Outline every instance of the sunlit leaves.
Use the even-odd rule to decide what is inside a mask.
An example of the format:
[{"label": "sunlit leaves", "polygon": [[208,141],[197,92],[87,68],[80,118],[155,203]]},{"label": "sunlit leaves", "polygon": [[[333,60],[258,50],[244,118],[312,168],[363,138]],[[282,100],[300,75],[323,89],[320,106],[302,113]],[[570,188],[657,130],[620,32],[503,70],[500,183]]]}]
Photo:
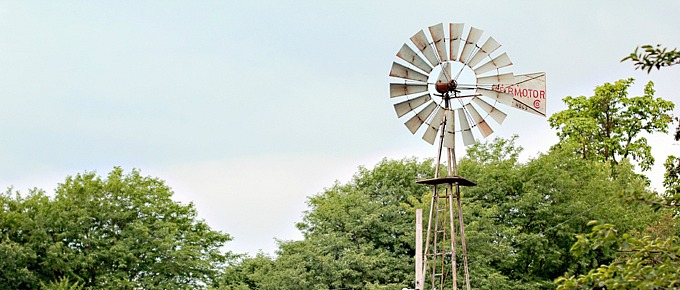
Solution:
[{"label": "sunlit leaves", "polygon": [[583,255],[590,251],[597,250],[604,247],[617,249],[618,257],[610,264],[600,266],[583,275],[562,277],[555,280],[559,285],[557,289],[563,290],[572,289],[675,289],[680,287],[680,244],[677,235],[666,238],[654,238],[650,236],[634,237],[627,233],[622,234],[617,231],[613,225],[593,222],[591,232],[585,235],[580,235],[572,250],[575,255]]},{"label": "sunlit leaves", "polygon": [[[87,288],[129,289],[137,288],[152,289],[167,289],[203,287],[213,283],[223,262],[230,256],[220,248],[230,239],[229,235],[212,230],[205,222],[197,218],[197,213],[193,205],[183,205],[172,200],[172,191],[159,179],[141,176],[136,170],[126,174],[119,168],[115,168],[105,179],[93,173],[86,173],[68,177],[57,187],[55,195],[51,198],[39,191],[33,191],[26,198],[8,193],[0,196],[0,231],[3,235],[0,241],[0,273],[0,289],[38,288],[38,282],[58,289],[62,284],[77,285]],[[14,263],[5,267],[2,261]],[[13,277],[16,281],[2,277]]]},{"label": "sunlit leaves", "polygon": [[651,147],[641,133],[668,132],[668,126],[671,121],[670,113],[674,107],[673,103],[654,96],[653,82],[646,83],[643,96],[629,97],[628,90],[634,80],[630,78],[611,83],[606,83],[596,88],[594,96],[567,97],[563,99],[568,108],[554,114],[549,118],[550,126],[558,130],[558,135],[561,143],[555,146],[562,146],[566,143],[574,143],[579,145],[575,152],[585,159],[608,162],[616,165],[621,159],[628,158],[636,161],[642,170],[649,170],[655,161],[651,153]]},{"label": "sunlit leaves", "polygon": [[[641,231],[658,216],[645,205],[619,202],[619,192],[626,188],[646,193],[644,180],[633,172],[633,167],[625,161],[615,166],[618,174],[613,178],[609,164],[584,159],[574,155],[571,143],[521,163],[518,159],[521,149],[514,142],[517,137],[509,139],[500,138],[471,146],[458,164],[460,175],[475,182],[478,186],[462,188],[464,214],[471,282],[473,289],[555,289],[554,279],[565,273],[582,274],[602,263],[612,262],[617,252],[614,244],[604,244],[582,256],[571,255],[570,250],[578,235],[586,231],[590,220],[605,220],[614,224],[621,233]],[[400,160],[384,160],[372,169],[360,168],[351,181],[343,184],[338,183],[309,198],[307,210],[298,226],[304,236],[304,240],[280,242],[277,256],[246,258],[226,271],[224,289],[400,289],[413,286],[414,228],[415,208],[424,208],[426,218],[431,194],[427,187],[415,183],[416,179],[431,178],[434,173],[432,161]],[[658,232],[668,231],[666,224],[659,224]],[[459,277],[464,277],[463,268],[459,266]],[[462,265],[462,258],[458,250],[458,265]]]}]

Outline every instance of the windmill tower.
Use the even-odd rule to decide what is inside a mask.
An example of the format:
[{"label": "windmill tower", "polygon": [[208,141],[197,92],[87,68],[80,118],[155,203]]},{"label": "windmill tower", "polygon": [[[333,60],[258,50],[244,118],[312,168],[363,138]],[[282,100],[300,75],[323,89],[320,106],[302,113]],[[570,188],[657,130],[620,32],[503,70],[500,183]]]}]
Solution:
[{"label": "windmill tower", "polygon": [[429,209],[425,247],[423,261],[416,261],[416,289],[442,289],[450,283],[453,289],[458,289],[458,284],[463,284],[458,277],[458,260],[462,262],[465,288],[470,290],[470,280],[461,195],[461,187],[476,186],[474,182],[459,176],[456,159],[456,136],[460,136],[465,146],[474,144],[479,137],[486,138],[494,132],[487,121],[493,118],[493,123],[501,124],[508,115],[498,108],[499,104],[539,115],[545,116],[545,73],[515,75],[511,72],[502,72],[513,63],[506,53],[491,57],[502,46],[490,36],[480,47],[478,42],[482,35],[482,30],[471,27],[463,39],[464,23],[450,23],[447,30],[442,23],[428,27],[428,34],[421,30],[410,38],[411,44],[405,43],[397,53],[398,58],[392,65],[390,75],[394,80],[390,85],[390,97],[397,102],[394,107],[398,117],[406,119],[405,125],[413,135],[422,130],[422,139],[437,147],[435,177],[416,182],[432,186],[432,198]]}]

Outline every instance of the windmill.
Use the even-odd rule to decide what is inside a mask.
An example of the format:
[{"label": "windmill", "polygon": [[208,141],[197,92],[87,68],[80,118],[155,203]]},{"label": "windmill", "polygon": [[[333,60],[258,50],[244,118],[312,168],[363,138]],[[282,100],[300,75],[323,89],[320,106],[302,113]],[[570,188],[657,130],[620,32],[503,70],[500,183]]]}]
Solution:
[{"label": "windmill", "polygon": [[[492,37],[488,37],[480,47],[478,43],[484,31],[472,26],[463,38],[464,23],[450,23],[447,30],[441,23],[428,27],[428,33],[421,30],[410,38],[411,44],[405,43],[398,52],[389,74],[394,80],[390,85],[390,98],[395,100],[394,108],[398,117],[406,120],[404,124],[413,135],[422,131],[422,139],[432,145],[437,144],[436,170],[434,178],[416,181],[433,187],[428,220],[424,257],[421,262],[416,254],[416,289],[423,289],[427,279],[432,289],[443,289],[447,279],[451,279],[452,289],[458,289],[457,249],[460,248],[466,289],[470,290],[470,281],[460,187],[473,186],[477,184],[458,175],[455,151],[456,139],[461,139],[465,146],[474,144],[479,137],[486,138],[494,132],[490,123],[500,125],[507,116],[502,107],[509,107],[546,117],[545,73],[537,73],[516,75],[511,72],[504,72],[512,63],[507,53],[497,54],[500,44]],[[442,164],[446,164],[446,175],[441,171]],[[456,233],[455,220],[458,221],[458,237]]]}]

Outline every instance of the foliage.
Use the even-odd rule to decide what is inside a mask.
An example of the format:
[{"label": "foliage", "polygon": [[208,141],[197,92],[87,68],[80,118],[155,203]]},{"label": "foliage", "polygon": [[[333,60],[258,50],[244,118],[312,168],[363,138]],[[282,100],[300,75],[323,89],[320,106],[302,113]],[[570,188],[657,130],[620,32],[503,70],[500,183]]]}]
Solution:
[{"label": "foliage", "polygon": [[263,253],[259,253],[254,257],[242,256],[234,263],[225,269],[225,271],[218,281],[219,289],[239,290],[256,289],[272,289],[277,287],[264,287],[264,282],[268,280],[267,275],[272,272],[273,262],[273,258]]},{"label": "foliage", "polygon": [[[616,258],[610,263],[598,263],[586,274],[566,274],[556,280],[559,289],[675,289],[680,287],[680,271],[678,271],[680,263],[680,224],[676,221],[679,212],[666,209],[680,206],[680,159],[670,155],[664,164],[666,171],[664,178],[665,194],[658,194],[628,189],[621,192],[622,199],[649,205],[653,209],[663,213],[660,219],[650,225],[645,232],[634,234],[623,232],[612,224],[593,221],[588,225],[592,226],[591,232],[585,235],[579,235],[571,250],[574,256],[583,256],[603,248],[616,249]],[[638,50],[622,60],[634,60],[636,68],[645,69],[649,73],[653,67],[659,68],[680,63],[680,53],[675,50],[669,51],[648,45],[644,46],[645,54],[638,54]],[[680,141],[680,126],[677,127],[674,139]]]},{"label": "foliage", "polygon": [[674,138],[676,141],[680,141],[680,117],[675,117],[675,122],[678,123],[678,124],[676,128],[676,132],[674,136]]},{"label": "foliage", "polygon": [[394,287],[407,284],[411,282],[410,267],[415,252],[413,242],[414,236],[413,227],[416,206],[421,204],[421,198],[429,190],[425,186],[416,184],[415,180],[433,176],[433,167],[431,161],[417,162],[414,158],[397,161],[384,160],[371,171],[362,167],[349,183],[343,185],[337,184],[308,200],[309,209],[298,226],[306,239],[298,242],[282,242],[276,267],[287,269],[293,268],[306,269],[309,276],[304,281],[311,282],[307,288],[290,278],[291,274],[276,276],[298,289],[337,288],[362,289],[370,284]]},{"label": "foliage", "polygon": [[[651,210],[618,202],[616,193],[626,187],[644,190],[645,181],[632,172],[632,167],[624,163],[615,167],[620,173],[615,177],[610,177],[608,168],[599,163],[575,157],[569,147],[556,148],[531,160],[525,164],[518,163],[517,156],[519,152],[512,141],[498,139],[493,142],[472,147],[461,163],[461,171],[479,184],[466,192],[466,219],[469,223],[470,235],[469,248],[476,249],[470,252],[471,272],[478,278],[485,272],[492,272],[496,278],[501,277],[504,284],[488,287],[490,280],[477,278],[474,288],[499,289],[554,289],[552,280],[566,272],[583,272],[592,262],[612,260],[612,254],[593,255],[586,257],[572,257],[568,250],[575,240],[575,235],[584,231],[588,221],[595,218],[609,219],[626,230],[634,230],[654,219],[655,215]],[[477,224],[487,224],[489,228],[477,229]],[[483,214],[478,214],[476,209],[484,209]],[[479,240],[474,237],[486,237]]]},{"label": "foliage", "polygon": [[68,277],[62,277],[57,281],[51,281],[47,284],[43,283],[45,282],[40,282],[40,288],[43,290],[82,290],[83,288],[83,284],[77,282],[73,283],[71,283]]},{"label": "foliage", "polygon": [[550,126],[557,129],[560,142],[557,146],[562,146],[566,143],[574,143],[580,145],[575,151],[585,159],[608,162],[612,164],[618,164],[622,159],[629,158],[635,159],[642,170],[649,170],[655,161],[651,153],[651,148],[645,137],[640,136],[641,133],[667,132],[671,118],[670,113],[674,107],[673,103],[654,96],[653,84],[650,80],[645,87],[643,96],[629,97],[627,90],[633,82],[632,78],[617,81],[613,84],[607,83],[597,87],[593,96],[567,97],[563,99],[568,108],[554,114],[549,118]]},{"label": "foliage", "polygon": [[[625,161],[616,166],[618,173],[616,177],[610,176],[610,166],[574,156],[569,148],[558,148],[523,163],[518,160],[521,149],[514,144],[515,138],[477,144],[469,148],[465,157],[459,163],[460,175],[478,183],[473,187],[462,188],[463,204],[472,287],[476,289],[555,289],[554,279],[566,272],[584,274],[592,265],[612,261],[615,253],[605,252],[579,257],[570,254],[569,249],[576,240],[575,236],[586,230],[588,221],[595,219],[609,220],[623,231],[640,231],[659,216],[646,206],[619,202],[617,193],[626,188],[645,191],[645,183]],[[280,242],[276,257],[257,256],[245,258],[225,270],[225,277],[220,284],[220,289],[400,289],[413,286],[413,273],[415,208],[423,208],[427,218],[431,196],[430,189],[414,182],[418,179],[430,178],[435,174],[431,161],[403,160],[384,160],[371,170],[362,167],[351,181],[345,184],[337,184],[308,199],[309,208],[298,226],[304,236],[304,240]],[[459,276],[463,277],[461,266]]]},{"label": "foliage", "polygon": [[[659,69],[662,67],[672,66],[680,63],[680,53],[677,49],[669,50],[666,47],[662,48],[660,44],[655,45],[657,46],[648,45],[644,45],[640,47],[636,47],[635,51],[621,60],[622,62],[628,60],[633,61],[634,63],[635,69],[647,70],[648,74],[654,68]],[[641,47],[645,52],[638,52]]]},{"label": "foliage", "polygon": [[[680,158],[673,155],[669,155],[666,160],[664,164],[665,170],[663,183],[666,190],[664,197],[664,203],[668,206],[673,206],[680,207]],[[674,137],[675,141],[680,141],[680,120],[676,120],[678,121],[678,127],[676,133]]]},{"label": "foliage", "polygon": [[223,244],[231,238],[227,235],[213,230],[203,221],[198,219],[193,204],[183,205],[171,200],[172,192],[161,180],[142,176],[135,170],[125,175],[121,168],[116,168],[104,179],[90,172],[66,178],[65,182],[59,185],[53,198],[48,197],[42,191],[34,190],[25,198],[10,190],[0,196],[0,206],[3,210],[0,216],[0,231],[2,238],[0,245],[0,289],[36,289],[39,283],[63,282],[64,278],[86,288],[123,289],[145,288],[154,289],[201,287],[211,284],[218,274],[219,266],[230,256],[220,251]]},{"label": "foliage", "polygon": [[[637,69],[647,70],[647,74],[651,72],[652,68],[656,67],[658,70],[662,67],[666,67],[680,64],[680,53],[677,49],[669,50],[666,48],[661,48],[660,43],[655,46],[649,45],[643,45],[644,52],[638,52],[640,47],[637,47],[634,52],[621,60],[622,62],[628,60],[633,61],[636,68]],[[680,157],[670,156],[666,161],[665,166],[667,170],[666,177],[680,174]],[[675,131],[674,138],[676,141],[680,141],[680,118],[678,117],[673,118],[677,124]],[[673,191],[677,192],[676,186],[680,186],[680,182],[670,188],[668,183],[664,182],[667,189]],[[668,163],[676,163],[675,167],[669,167]],[[675,198],[676,204],[679,198]]]},{"label": "foliage", "polygon": [[304,241],[280,241],[276,259],[272,261],[261,255],[241,260],[238,264],[228,267],[224,274],[231,275],[223,280],[219,289],[401,289],[406,285],[412,284],[413,257],[415,253],[413,242],[414,238],[415,208],[423,207],[421,200],[430,191],[426,186],[415,184],[416,180],[433,176],[434,170],[431,160],[421,162],[414,159],[384,160],[371,170],[361,167],[350,182],[343,184],[337,183],[307,200],[309,208],[305,213],[303,219],[297,226],[303,233]]},{"label": "foliage", "polygon": [[680,241],[676,235],[665,238],[654,238],[650,236],[634,237],[626,233],[620,234],[612,224],[601,224],[594,221],[589,224],[594,226],[589,234],[579,236],[577,242],[572,246],[572,251],[575,255],[579,255],[602,248],[613,248],[618,249],[618,257],[611,263],[607,265],[602,265],[590,271],[585,275],[561,277],[555,281],[560,285],[556,288],[562,290],[573,289],[675,289],[680,287],[680,273],[678,266],[680,262]]},{"label": "foliage", "polygon": [[680,159],[670,154],[667,158],[664,164],[665,170],[663,184],[665,188],[665,192],[661,193],[651,192],[644,192],[628,190],[624,191],[620,194],[624,200],[647,203],[652,209],[657,210],[666,207],[676,208],[680,207]]},{"label": "foliage", "polygon": [[666,189],[666,199],[670,201],[665,204],[671,206],[680,206],[680,158],[670,155],[664,164],[666,171],[664,175],[664,179],[663,183]]}]

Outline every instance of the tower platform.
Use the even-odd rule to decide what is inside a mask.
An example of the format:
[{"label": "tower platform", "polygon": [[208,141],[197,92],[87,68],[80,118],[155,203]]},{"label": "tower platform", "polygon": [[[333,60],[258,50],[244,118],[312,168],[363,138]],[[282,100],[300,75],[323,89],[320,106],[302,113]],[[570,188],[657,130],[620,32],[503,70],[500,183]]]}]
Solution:
[{"label": "tower platform", "polygon": [[459,176],[445,176],[447,177],[443,177],[427,179],[417,180],[416,183],[421,184],[433,185],[446,184],[457,184],[461,186],[476,186],[476,183],[473,182],[469,180]]}]

